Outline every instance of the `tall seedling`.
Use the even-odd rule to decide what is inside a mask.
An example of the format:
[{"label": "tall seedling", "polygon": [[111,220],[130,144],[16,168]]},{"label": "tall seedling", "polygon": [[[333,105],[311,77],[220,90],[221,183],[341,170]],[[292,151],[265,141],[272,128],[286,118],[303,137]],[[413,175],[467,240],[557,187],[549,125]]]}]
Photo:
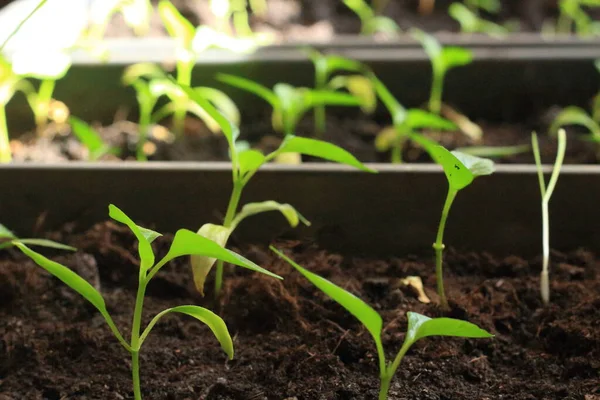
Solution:
[{"label": "tall seedling", "polygon": [[151,243],[162,234],[137,225],[124,213],[113,205],[109,205],[109,216],[128,227],[138,240],[138,251],[140,258],[139,281],[132,322],[131,337],[129,341],[125,339],[111,317],[103,297],[92,285],[68,268],[47,258],[31,249],[21,240],[15,239],[10,243],[17,247],[37,264],[56,277],[92,304],[101,314],[117,340],[130,354],[134,396],[134,400],[142,400],[140,374],[139,353],[144,342],[151,330],[162,317],[171,313],[182,313],[195,318],[207,325],[220,343],[226,354],[232,359],[234,354],[233,343],[226,325],[221,318],[209,310],[195,305],[186,305],[173,307],[158,313],[142,332],[141,327],[144,298],[147,286],[152,278],[159,272],[161,268],[174,258],[187,255],[194,255],[215,258],[277,278],[282,279],[239,255],[200,235],[184,229],[177,231],[167,255],[156,263]]},{"label": "tall seedling", "polygon": [[[211,239],[223,246],[225,246],[231,234],[243,219],[249,216],[270,211],[280,211],[293,228],[301,222],[308,225],[310,223],[290,205],[269,201],[247,204],[238,210],[243,190],[262,165],[285,153],[296,153],[321,158],[326,160],[351,166],[367,172],[377,172],[361,164],[355,157],[346,151],[332,144],[323,141],[295,136],[290,134],[285,137],[278,149],[266,155],[254,149],[240,150],[236,144],[239,134],[239,128],[220,113],[204,97],[187,87],[180,87],[220,125],[228,142],[232,167],[232,175],[233,187],[224,220],[223,225],[205,224],[199,229],[198,233]],[[204,294],[204,284],[207,276],[215,262],[215,258],[201,257],[194,256],[191,261],[194,273],[195,284],[200,293]],[[223,283],[223,262],[218,261],[216,270],[215,283],[215,296],[219,296]]]},{"label": "tall seedling", "polygon": [[536,133],[532,133],[532,146],[537,169],[539,185],[542,198],[541,206],[542,210],[542,231],[543,253],[543,267],[540,278],[540,284],[541,296],[544,304],[548,304],[550,299],[549,278],[549,272],[548,272],[550,260],[549,203],[559,177],[566,149],[566,133],[562,128],[558,133],[558,149],[550,180],[547,186],[545,182],[538,141]]},{"label": "tall seedling", "polygon": [[403,344],[392,362],[387,362],[381,338],[383,323],[381,316],[372,308],[358,297],[327,280],[305,269],[276,249],[271,247],[274,252],[292,266],[314,285],[343,307],[361,322],[374,339],[376,345],[379,362],[380,387],[378,400],[386,400],[392,380],[403,358],[412,345],[420,339],[430,336],[447,336],[469,338],[491,338],[493,335],[469,322],[448,318],[430,318],[420,314],[412,312],[407,312],[408,324],[407,330]]}]

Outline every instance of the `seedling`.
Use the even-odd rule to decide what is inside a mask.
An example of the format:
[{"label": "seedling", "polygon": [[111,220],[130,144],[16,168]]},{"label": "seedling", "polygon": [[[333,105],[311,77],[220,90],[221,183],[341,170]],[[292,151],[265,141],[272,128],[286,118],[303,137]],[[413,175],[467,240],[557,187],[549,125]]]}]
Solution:
[{"label": "seedling", "polygon": [[[232,175],[233,187],[224,220],[223,225],[205,224],[199,229],[198,233],[211,239],[225,247],[230,236],[235,229],[246,217],[269,211],[278,211],[282,213],[292,227],[296,227],[302,221],[306,226],[310,224],[293,206],[272,201],[246,204],[238,211],[242,193],[244,188],[263,165],[283,154],[295,153],[311,156],[346,165],[368,172],[377,172],[361,164],[355,157],[346,151],[332,144],[319,140],[295,136],[290,134],[285,137],[278,149],[267,155],[252,149],[240,149],[236,142],[239,135],[239,128],[218,111],[211,103],[200,94],[187,87],[181,86],[183,90],[219,124],[228,142],[232,167]],[[199,293],[204,294],[204,284],[207,276],[215,262],[215,258],[199,257],[192,257],[192,263],[194,274],[194,280]],[[215,296],[219,296],[223,282],[223,264],[220,260],[217,264],[215,280]]]},{"label": "seedling", "polygon": [[69,246],[50,240],[46,239],[28,238],[18,238],[14,233],[4,226],[5,225],[0,224],[0,250],[12,247],[18,242],[27,245],[31,245],[70,251],[76,251],[77,249],[73,247]]},{"label": "seedling", "polygon": [[291,265],[315,286],[338,303],[359,320],[369,332],[375,341],[379,362],[380,390],[378,400],[386,400],[392,380],[403,358],[412,345],[420,339],[430,336],[445,336],[469,338],[490,338],[494,336],[470,322],[449,318],[430,318],[420,314],[412,312],[407,312],[408,324],[404,342],[392,363],[387,362],[382,342],[381,335],[383,328],[383,321],[380,315],[366,303],[354,295],[331,282],[305,269],[278,250],[271,246],[271,250]]},{"label": "seedling", "polygon": [[71,131],[86,148],[88,151],[88,158],[93,161],[97,160],[108,154],[113,154],[118,155],[120,152],[119,148],[113,147],[106,143],[104,141],[98,132],[91,126],[84,121],[76,117],[72,116],[69,119],[69,123],[71,127]]},{"label": "seedling", "polygon": [[380,15],[364,0],[343,0],[344,4],[358,16],[361,21],[361,34],[366,35],[370,35],[378,33],[395,34],[399,31],[398,25],[391,19]]},{"label": "seedling", "polygon": [[556,29],[558,33],[569,34],[574,30],[578,35],[583,36],[600,33],[600,23],[596,21],[587,13],[586,8],[595,7],[600,7],[600,1],[596,0],[559,0],[559,9],[560,11],[557,23]]},{"label": "seedling", "polygon": [[550,260],[549,203],[559,177],[566,150],[566,134],[563,128],[558,133],[558,146],[557,155],[554,163],[550,180],[546,186],[541,159],[538,141],[536,133],[532,133],[532,147],[537,169],[540,190],[542,198],[542,228],[543,250],[543,267],[540,279],[540,284],[541,296],[545,305],[549,304],[550,297],[549,280],[549,274],[548,270]]},{"label": "seedling", "polygon": [[445,294],[443,278],[443,251],[445,247],[443,239],[446,222],[453,202],[458,192],[471,184],[476,177],[486,175],[491,175],[494,171],[494,163],[490,160],[454,151],[450,152],[445,148],[423,138],[421,138],[420,143],[428,152],[435,162],[442,166],[448,182],[448,190],[446,199],[443,208],[435,242],[433,246],[436,258],[436,273],[437,289],[441,305],[444,310],[450,310]]},{"label": "seedling", "polygon": [[[243,37],[250,37],[254,35],[249,22],[249,9],[254,14],[258,16],[264,16],[267,11],[267,5],[265,0],[210,0],[210,9],[217,19],[217,30],[231,35],[235,35]],[[230,27],[230,20],[235,31],[233,32]]]},{"label": "seedling", "polygon": [[[357,98],[361,100],[361,108],[365,113],[370,114],[374,112],[376,107],[376,95],[371,81],[362,74],[368,69],[362,63],[336,55],[325,55],[315,50],[310,49],[308,52],[315,68],[315,89],[319,91],[345,89]],[[326,115],[325,105],[318,105],[314,107],[315,130],[318,137],[322,137],[325,131]],[[344,72],[353,73],[353,75],[339,75],[332,78],[332,75],[339,72]]]},{"label": "seedling", "polygon": [[433,78],[429,102],[429,111],[435,114],[439,115],[442,108],[442,94],[445,75],[451,68],[467,65],[472,62],[473,58],[472,52],[465,48],[453,46],[442,47],[435,37],[417,29],[411,31],[413,37],[419,41],[422,45],[431,62],[433,74]]},{"label": "seedling", "polygon": [[[260,43],[253,39],[235,39],[204,26],[197,29],[181,14],[169,0],[159,0],[158,11],[169,34],[177,40],[176,60],[177,84],[191,86],[192,70],[198,56],[201,52],[211,47],[219,47],[242,53],[252,52]],[[183,126],[189,100],[182,91],[175,91],[171,93],[174,131],[180,135],[183,131]]]},{"label": "seedling", "polygon": [[[185,113],[189,112],[200,118],[214,134],[220,131],[219,125],[180,89],[175,83],[168,79],[164,72],[159,66],[149,63],[139,63],[128,67],[123,74],[122,80],[125,85],[132,86],[135,90],[139,108],[139,135],[137,149],[137,159],[141,161],[147,161],[145,146],[151,126],[182,109]],[[222,112],[235,122],[239,124],[240,112],[234,102],[224,92],[208,87],[197,87],[193,89],[207,98]],[[171,101],[155,111],[156,105],[162,96],[168,97]]]},{"label": "seedling", "polygon": [[479,16],[480,10],[484,11],[491,14],[496,14],[500,11],[501,5],[500,0],[465,0],[464,3],[467,7],[470,10],[478,16]]},{"label": "seedling", "polygon": [[161,268],[174,258],[187,255],[195,255],[216,258],[276,278],[281,278],[237,254],[200,235],[185,229],[177,230],[168,252],[159,262],[155,262],[155,257],[151,243],[162,234],[137,225],[124,213],[114,205],[109,205],[109,216],[116,221],[125,224],[132,232],[138,240],[138,251],[140,258],[139,281],[133,316],[130,341],[126,341],[111,317],[102,295],[89,283],[65,266],[55,262],[32,250],[18,239],[11,242],[36,263],[78,293],[98,309],[118,341],[131,355],[131,367],[135,400],[142,400],[140,376],[139,353],[144,342],[151,330],[162,317],[170,313],[180,313],[189,315],[208,325],[229,358],[233,358],[234,352],[232,340],[224,321],[210,310],[194,305],[185,305],[166,309],[155,316],[142,332],[141,325],[144,298],[147,286],[152,278],[159,272]]},{"label": "seedling", "polygon": [[419,130],[425,128],[443,130],[454,130],[457,128],[455,124],[435,114],[419,109],[405,109],[396,99],[387,88],[375,75],[371,73],[370,78],[373,83],[376,93],[391,115],[393,126],[385,129],[380,132],[376,138],[375,145],[378,151],[384,151],[391,150],[391,157],[392,163],[402,163],[402,150],[407,140],[413,140],[421,136]]},{"label": "seedling", "polygon": [[281,132],[286,136],[296,134],[296,127],[304,114],[312,108],[319,106],[363,106],[364,100],[354,95],[339,92],[332,90],[312,90],[308,88],[296,87],[283,83],[277,83],[272,90],[258,83],[248,79],[228,74],[218,74],[217,78],[221,81],[230,85],[257,95],[269,103],[273,109],[272,118],[272,125],[276,131]]},{"label": "seedling", "polygon": [[484,19],[479,16],[478,12],[474,12],[462,3],[455,2],[450,5],[448,11],[450,16],[459,22],[461,28],[461,32],[466,33],[483,33],[494,37],[501,38],[505,37],[510,31],[505,27],[490,21]]}]

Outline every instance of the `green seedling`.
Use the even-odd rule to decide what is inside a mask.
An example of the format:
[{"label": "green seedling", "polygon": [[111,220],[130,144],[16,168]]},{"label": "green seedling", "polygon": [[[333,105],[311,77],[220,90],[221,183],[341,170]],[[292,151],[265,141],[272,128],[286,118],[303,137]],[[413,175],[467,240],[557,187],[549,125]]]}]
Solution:
[{"label": "green seedling", "polygon": [[[366,66],[359,62],[350,59],[335,55],[325,55],[315,50],[310,49],[308,52],[315,69],[315,89],[319,91],[345,89],[354,96],[362,101],[361,109],[368,114],[372,114],[375,110],[377,103],[376,94],[370,79],[363,75],[366,70]],[[318,137],[322,137],[325,131],[326,115],[326,109],[325,105],[317,105],[314,109],[315,131]],[[340,75],[333,77],[338,72],[352,73],[354,75]]]},{"label": "green seedling", "polygon": [[373,308],[356,296],[331,282],[303,268],[274,247],[270,247],[272,251],[291,265],[315,286],[338,303],[362,323],[373,338],[376,346],[379,362],[380,392],[377,400],[386,400],[392,380],[402,360],[412,345],[420,339],[430,336],[444,336],[468,338],[490,338],[494,336],[470,322],[449,318],[430,318],[420,314],[412,312],[407,312],[408,326],[404,341],[393,362],[387,362],[381,338],[383,327],[383,321],[381,317]]},{"label": "green seedling", "polygon": [[450,16],[460,23],[461,32],[466,33],[483,33],[493,37],[502,38],[506,36],[509,32],[509,31],[506,27],[484,19],[479,16],[478,12],[472,10],[464,4],[455,2],[450,5],[448,11]]},{"label": "green seedling", "polygon": [[453,46],[442,47],[436,38],[418,29],[413,29],[411,32],[413,37],[419,41],[422,45],[431,62],[433,74],[429,103],[429,111],[438,115],[441,113],[442,105],[442,95],[445,76],[449,70],[453,68],[470,64],[473,59],[472,51],[465,48]]},{"label": "green seedling", "polygon": [[[377,172],[361,164],[355,157],[348,152],[332,144],[319,140],[295,136],[290,134],[285,137],[278,149],[266,155],[256,150],[250,149],[244,149],[236,142],[239,136],[239,128],[220,112],[205,98],[200,94],[188,87],[180,86],[208,114],[219,123],[229,145],[232,168],[232,174],[233,188],[222,225],[206,224],[199,229],[198,233],[207,237],[224,246],[235,229],[245,218],[261,213],[272,211],[280,211],[292,227],[296,227],[302,221],[306,226],[310,224],[293,206],[272,201],[245,204],[240,210],[239,206],[243,190],[253,177],[263,165],[275,159],[282,154],[302,154],[350,166],[368,172]],[[197,257],[191,259],[196,287],[200,293],[204,295],[204,284],[207,276],[215,263],[215,258]],[[219,261],[216,268],[215,283],[215,296],[219,296],[223,283],[223,263]]]},{"label": "green seedling", "polygon": [[374,88],[380,100],[385,106],[390,114],[392,120],[393,126],[382,130],[377,136],[375,142],[376,149],[381,152],[391,150],[391,159],[392,163],[402,163],[402,149],[407,141],[418,139],[423,136],[418,132],[422,129],[432,129],[452,131],[458,129],[454,123],[435,114],[419,109],[405,109],[396,99],[387,88],[375,75],[371,73],[370,78],[373,83]]},{"label": "green seedling", "polygon": [[77,249],[73,247],[69,246],[50,240],[46,239],[28,238],[21,238],[17,237],[14,233],[4,226],[5,225],[0,224],[0,250],[2,250],[10,247],[14,247],[16,243],[21,243],[27,245],[31,245],[62,250],[72,251],[76,251]]},{"label": "green seedling", "polygon": [[495,158],[512,156],[525,153],[531,151],[531,146],[526,144],[525,145],[505,146],[474,146],[454,149],[459,152],[479,157]]},{"label": "green seedling", "polygon": [[177,230],[168,252],[160,261],[156,262],[151,243],[162,234],[137,225],[124,213],[113,205],[109,205],[109,214],[112,219],[126,225],[137,238],[140,261],[138,287],[132,321],[131,338],[127,342],[114,322],[102,296],[94,287],[67,267],[55,262],[32,250],[21,241],[13,241],[13,244],[40,266],[74,290],[93,305],[101,314],[118,341],[131,355],[131,367],[133,383],[134,400],[142,400],[140,376],[139,354],[144,341],[158,321],[164,316],[171,313],[181,313],[191,316],[208,325],[229,358],[233,358],[234,352],[232,340],[224,321],[210,310],[194,305],[185,305],[166,309],[155,316],[142,332],[141,325],[144,299],[147,286],[152,278],[171,260],[179,256],[194,255],[216,258],[276,278],[281,278],[237,254],[200,235],[185,229]]},{"label": "green seedling", "polygon": [[[212,47],[218,47],[241,53],[247,53],[253,51],[261,43],[255,39],[235,39],[205,26],[195,28],[175,7],[169,0],[160,0],[158,4],[158,12],[169,34],[177,40],[176,59],[176,76],[178,85],[191,86],[192,70],[198,56],[202,52]],[[172,95],[173,121],[174,131],[178,134],[182,133],[189,100],[182,91],[175,91]]]},{"label": "green seedling", "polygon": [[[185,94],[176,83],[170,80],[159,66],[149,63],[139,63],[127,67],[122,77],[123,83],[134,88],[139,107],[139,135],[137,147],[137,160],[146,162],[147,158],[145,146],[151,127],[170,115],[174,115],[180,110],[192,114],[201,119],[212,132],[216,133],[220,131],[220,126],[200,107]],[[240,113],[234,102],[224,92],[208,87],[197,87],[193,89],[208,99],[222,112],[237,124],[240,119]],[[155,110],[161,96],[166,96],[170,101],[163,106]]]},{"label": "green seedling", "polygon": [[101,136],[94,128],[84,121],[74,116],[69,116],[69,122],[72,133],[76,136],[79,141],[85,146],[89,153],[88,158],[93,161],[95,161],[101,158],[107,154],[112,154],[117,155],[121,152],[118,148],[110,146],[109,144],[105,143]]},{"label": "green seedling", "polygon": [[532,142],[533,152],[536,164],[539,184],[542,200],[542,231],[543,253],[543,267],[540,278],[540,284],[541,296],[544,304],[548,305],[550,300],[549,277],[550,248],[549,213],[549,203],[559,177],[566,150],[566,134],[562,128],[558,133],[558,146],[557,155],[554,163],[550,180],[546,187],[538,141],[536,133],[532,133]]},{"label": "green seedling", "polygon": [[454,151],[451,152],[429,140],[420,140],[420,144],[426,149],[435,162],[442,166],[448,182],[448,190],[441,216],[436,238],[433,247],[435,252],[437,289],[441,305],[444,310],[449,310],[448,302],[445,294],[443,278],[443,251],[445,247],[443,238],[446,224],[450,209],[459,191],[470,185],[477,176],[489,175],[494,172],[494,163],[490,160]]},{"label": "green seedling", "polygon": [[[250,26],[249,19],[249,10],[254,14],[258,16],[265,16],[267,12],[267,4],[265,0],[210,0],[210,8],[217,20],[217,30],[225,33],[229,35],[236,35],[242,37],[251,37],[255,35]],[[230,22],[233,27],[234,31],[231,30]]]},{"label": "green seedling", "polygon": [[379,15],[377,11],[381,11],[373,8],[364,0],[343,0],[343,3],[358,16],[361,22],[361,34],[366,35],[370,35],[379,33],[396,34],[399,30],[398,25],[390,18]]},{"label": "green seedling", "polygon": [[574,30],[579,36],[587,36],[595,34],[600,34],[600,22],[596,21],[590,16],[585,8],[600,7],[600,1],[596,0],[561,0],[559,3],[559,7],[560,13],[557,21],[556,32],[563,34],[570,34]]}]

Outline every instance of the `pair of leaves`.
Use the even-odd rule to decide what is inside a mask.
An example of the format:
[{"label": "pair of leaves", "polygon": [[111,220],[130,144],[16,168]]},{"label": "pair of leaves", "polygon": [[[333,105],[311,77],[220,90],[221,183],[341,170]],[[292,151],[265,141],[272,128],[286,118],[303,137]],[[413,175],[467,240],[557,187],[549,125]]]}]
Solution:
[{"label": "pair of leaves", "polygon": [[[385,375],[386,371],[385,355],[381,338],[383,323],[381,316],[371,307],[359,298],[324,278],[303,268],[277,249],[270,247],[274,252],[292,266],[314,285],[343,307],[362,323],[374,339],[380,360],[381,377]],[[433,319],[413,312],[407,312],[408,326],[403,347],[410,346],[420,339],[430,336],[448,336],[470,338],[489,338],[493,336],[486,331],[469,322],[448,318],[437,318]]]},{"label": "pair of leaves", "polygon": [[396,33],[399,29],[398,25],[390,18],[382,16],[378,16],[368,3],[364,0],[343,0],[344,4],[354,12],[356,13],[361,20],[362,25],[361,32],[363,34],[390,33]]},{"label": "pair of leaves", "polygon": [[454,2],[449,7],[448,12],[451,17],[458,21],[461,27],[461,31],[465,33],[484,33],[494,37],[501,38],[505,37],[509,32],[507,28],[487,20],[482,19],[462,3]]},{"label": "pair of leaves", "polygon": [[443,74],[448,70],[455,67],[467,65],[473,61],[473,55],[471,50],[465,48],[453,46],[442,47],[438,40],[432,35],[428,34],[421,30],[417,29],[413,29],[411,32],[413,37],[420,42],[431,61],[435,74]]}]

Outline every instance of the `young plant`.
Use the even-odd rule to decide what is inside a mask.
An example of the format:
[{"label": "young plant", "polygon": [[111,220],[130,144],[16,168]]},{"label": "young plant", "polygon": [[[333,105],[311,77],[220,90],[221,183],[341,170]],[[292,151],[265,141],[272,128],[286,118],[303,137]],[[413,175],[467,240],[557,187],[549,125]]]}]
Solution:
[{"label": "young plant", "polygon": [[[191,86],[192,70],[198,56],[201,52],[211,47],[223,48],[240,53],[246,53],[252,51],[261,43],[255,39],[235,39],[204,26],[196,28],[177,10],[170,0],[160,0],[158,6],[158,12],[169,34],[177,40],[176,59],[176,76],[178,85]],[[189,100],[182,91],[172,92],[173,123],[174,131],[180,135],[183,131],[183,126]]]},{"label": "young plant", "polygon": [[549,275],[548,271],[550,259],[549,203],[558,179],[566,150],[566,133],[562,128],[558,133],[558,147],[557,154],[550,179],[547,186],[546,186],[541,159],[538,141],[536,133],[532,133],[532,147],[537,169],[540,190],[542,198],[542,209],[543,268],[540,279],[540,284],[541,296],[545,305],[549,304],[550,298],[549,279]]},{"label": "young plant", "polygon": [[396,34],[399,30],[398,25],[390,18],[378,15],[378,9],[377,11],[368,4],[366,0],[343,0],[343,3],[358,16],[361,21],[361,35],[371,35],[379,33]]},{"label": "young plant", "polygon": [[[233,187],[224,220],[223,225],[205,224],[199,229],[198,233],[211,239],[223,246],[225,246],[231,234],[243,219],[249,216],[270,211],[278,211],[282,213],[292,227],[296,227],[300,221],[306,225],[310,224],[293,206],[270,201],[246,204],[239,210],[239,206],[243,190],[252,178],[263,165],[283,154],[303,154],[350,166],[368,172],[377,172],[361,164],[356,158],[346,151],[332,144],[319,140],[295,136],[290,134],[285,137],[278,149],[266,155],[256,150],[250,149],[240,149],[236,142],[239,135],[239,128],[217,110],[211,103],[200,94],[187,87],[182,86],[183,90],[219,124],[228,142],[232,167],[232,175]],[[215,258],[199,257],[192,257],[191,261],[194,273],[194,280],[200,293],[204,294],[204,283],[215,262]],[[217,264],[215,280],[215,296],[219,296],[223,282],[223,264],[220,260]]]},{"label": "young plant", "polygon": [[466,33],[483,33],[494,37],[501,38],[505,37],[510,32],[506,27],[484,19],[480,17],[478,12],[473,10],[461,3],[455,2],[449,6],[448,12],[450,16],[460,23],[461,32]]},{"label": "young plant", "polygon": [[422,45],[431,62],[433,74],[429,103],[429,111],[435,114],[440,115],[442,108],[442,94],[445,75],[451,68],[467,65],[472,62],[473,58],[472,51],[465,48],[453,46],[442,47],[436,38],[418,29],[413,29],[411,32],[413,37],[419,41]]},{"label": "young plant", "polygon": [[12,247],[18,242],[27,245],[31,245],[70,251],[76,251],[77,249],[73,247],[69,246],[50,240],[46,239],[28,238],[18,238],[14,233],[4,226],[5,225],[0,224],[0,250]]},{"label": "young plant", "polygon": [[392,380],[403,358],[412,345],[420,339],[430,336],[445,336],[469,338],[490,338],[494,336],[470,322],[449,318],[430,318],[420,314],[412,312],[407,312],[408,324],[407,330],[403,344],[392,362],[387,362],[381,338],[383,323],[381,316],[372,308],[359,298],[331,282],[303,268],[281,252],[271,246],[272,251],[291,265],[315,286],[343,307],[362,323],[373,338],[376,346],[379,362],[380,392],[377,400],[386,400]]},{"label": "young plant", "polygon": [[497,14],[501,8],[501,4],[500,0],[465,0],[464,3],[466,7],[478,17],[480,16],[480,10],[491,14]]},{"label": "young plant", "polygon": [[[251,37],[255,35],[250,26],[248,9],[254,14],[260,16],[264,16],[267,11],[267,4],[265,0],[210,0],[210,9],[217,19],[217,30],[225,33],[229,35],[236,35],[242,37]],[[231,30],[230,21],[233,26],[233,31]]]},{"label": "young plant", "polygon": [[71,115],[68,120],[71,127],[71,131],[86,148],[88,151],[88,156],[89,160],[94,161],[98,160],[107,154],[112,154],[117,155],[120,153],[120,149],[113,147],[106,143],[104,141],[100,135],[94,128],[84,121]]},{"label": "young plant", "polygon": [[277,278],[281,278],[237,254],[200,235],[184,229],[177,230],[168,252],[160,261],[156,262],[151,243],[162,234],[137,225],[124,213],[113,205],[109,205],[109,216],[116,221],[125,224],[137,238],[140,261],[138,288],[133,315],[130,341],[125,339],[111,317],[101,294],[85,280],[68,268],[47,258],[32,250],[19,240],[13,240],[12,243],[37,264],[56,277],[91,303],[101,314],[118,341],[131,355],[131,365],[134,399],[142,400],[140,376],[139,353],[144,342],[151,330],[162,317],[170,313],[181,313],[191,316],[208,325],[229,358],[233,358],[233,343],[224,321],[210,310],[194,305],[184,305],[166,309],[155,316],[142,332],[141,328],[142,314],[146,288],[150,281],[168,262],[177,257],[188,255],[195,255],[215,258]]},{"label": "young plant", "polygon": [[[368,114],[372,114],[375,110],[377,103],[376,95],[370,79],[362,74],[368,69],[362,63],[339,56],[335,55],[325,55],[311,48],[308,53],[315,68],[315,89],[320,91],[344,89],[362,101],[361,109]],[[315,131],[318,137],[322,137],[325,131],[326,115],[325,105],[317,105],[314,109]],[[346,72],[353,73],[353,75],[339,75],[332,78],[332,75],[339,72]]]},{"label": "young plant", "polygon": [[312,108],[319,106],[364,106],[364,100],[352,94],[338,92],[333,90],[313,90],[308,88],[296,87],[283,83],[277,83],[272,90],[258,83],[245,78],[227,74],[218,74],[218,79],[223,82],[230,85],[257,95],[269,103],[273,109],[272,118],[272,125],[276,131],[281,132],[286,136],[296,134],[296,127],[304,114]]},{"label": "young plant", "polygon": [[433,247],[435,252],[436,272],[437,289],[441,305],[444,310],[450,310],[445,293],[443,278],[443,251],[445,247],[443,237],[448,216],[453,202],[459,191],[470,185],[477,176],[489,175],[494,172],[494,163],[490,160],[454,151],[450,152],[445,148],[423,138],[418,141],[428,152],[435,162],[442,166],[448,182],[448,190],[445,202],[443,207],[436,238]]},{"label": "young plant", "polygon": [[557,23],[556,29],[558,33],[566,34],[570,34],[574,28],[576,33],[581,36],[596,34],[600,34],[600,23],[591,17],[586,10],[586,8],[595,7],[600,7],[600,1],[596,0],[559,0],[559,9],[560,11]]}]

